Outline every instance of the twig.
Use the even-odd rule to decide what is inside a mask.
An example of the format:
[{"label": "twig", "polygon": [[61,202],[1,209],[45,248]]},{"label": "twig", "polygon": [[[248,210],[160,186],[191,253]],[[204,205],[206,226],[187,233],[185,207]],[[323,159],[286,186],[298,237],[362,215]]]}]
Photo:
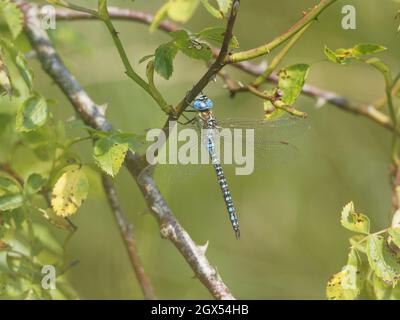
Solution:
[{"label": "twig", "polygon": [[[25,28],[26,34],[33,48],[37,51],[39,60],[43,68],[65,94],[77,112],[87,125],[103,131],[109,131],[113,128],[106,118],[101,108],[97,105],[92,100],[66,68],[53,46],[45,30],[41,28],[40,20],[38,18],[38,10],[36,6],[25,4],[21,8],[23,9],[26,21]],[[162,235],[173,243],[188,263],[196,275],[204,285],[216,299],[234,299],[228,288],[223,282],[215,268],[211,266],[205,255],[205,251],[203,247],[197,246],[186,231],[181,226],[174,216],[151,176],[144,173],[141,177],[141,181],[138,185],[142,193],[145,198],[150,211],[159,223]],[[125,165],[132,176],[137,180],[142,171],[142,163],[140,157],[132,153],[128,153],[125,161]]]},{"label": "twig", "polygon": [[280,109],[294,116],[305,118],[307,117],[307,113],[298,110],[288,105],[286,105],[278,100],[274,97],[272,97],[259,91],[255,88],[250,85],[246,87],[248,88],[247,89],[256,96],[269,101],[276,109]]},{"label": "twig", "polygon": [[155,300],[156,298],[152,285],[150,280],[146,274],[140,258],[138,254],[137,249],[136,242],[133,234],[132,227],[129,223],[120,205],[115,187],[112,179],[104,174],[102,176],[102,181],[103,185],[108,201],[113,213],[126,247],[131,263],[136,275],[138,281],[142,290],[145,299],[150,300]]},{"label": "twig", "polygon": [[2,171],[9,174],[12,177],[22,186],[24,185],[24,180],[11,166],[7,163],[0,163],[0,171]]},{"label": "twig", "polygon": [[[302,94],[316,99],[322,102],[331,104],[345,111],[353,113],[355,115],[361,115],[375,122],[381,126],[391,131],[394,130],[391,120],[387,115],[376,109],[373,104],[362,103],[348,99],[335,92],[323,90],[317,87],[311,85],[305,84],[302,89]],[[256,76],[262,75],[264,69],[254,64],[247,62],[242,62],[234,65],[249,74]],[[278,83],[279,77],[275,74],[271,74],[268,79],[271,82]],[[399,130],[396,131],[400,134]]]},{"label": "twig", "polygon": [[[152,15],[144,12],[128,9],[109,6],[108,10],[110,18],[118,20],[129,21],[133,21],[149,25],[153,22],[154,18]],[[60,8],[56,8],[56,16],[57,20],[83,20],[98,19],[95,16],[81,12]],[[158,25],[158,29],[170,32],[177,30],[177,25],[167,20],[162,22]]]}]

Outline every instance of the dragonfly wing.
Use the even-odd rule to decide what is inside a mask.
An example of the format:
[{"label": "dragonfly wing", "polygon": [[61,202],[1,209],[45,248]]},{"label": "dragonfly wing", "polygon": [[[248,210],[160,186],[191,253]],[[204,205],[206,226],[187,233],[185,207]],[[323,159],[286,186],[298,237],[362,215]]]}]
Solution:
[{"label": "dragonfly wing", "polygon": [[274,120],[269,120],[245,119],[241,118],[239,119],[231,118],[225,119],[218,121],[218,125],[222,128],[237,129],[254,129],[257,133],[257,135],[267,137],[271,140],[283,140],[291,138],[299,135],[309,129],[309,123],[306,119],[302,119],[295,117],[284,117]]}]

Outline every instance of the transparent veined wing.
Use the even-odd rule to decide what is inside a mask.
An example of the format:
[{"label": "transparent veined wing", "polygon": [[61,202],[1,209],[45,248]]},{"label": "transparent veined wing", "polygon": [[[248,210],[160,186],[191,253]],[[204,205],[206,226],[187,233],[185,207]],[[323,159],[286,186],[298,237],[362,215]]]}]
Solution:
[{"label": "transparent veined wing", "polygon": [[[268,169],[275,165],[285,164],[296,158],[298,152],[298,148],[290,142],[290,137],[294,137],[299,135],[309,127],[308,122],[303,119],[292,117],[287,117],[269,121],[249,119],[224,119],[218,121],[218,130],[212,131],[212,136],[217,146],[219,158],[223,167],[227,167],[234,168],[235,172],[240,172],[243,174],[255,174],[261,170]],[[180,148],[185,147],[186,152],[190,152],[196,156],[197,161],[189,164],[186,156],[186,161],[178,161],[178,164],[162,164],[160,169],[157,169],[161,180],[166,181],[172,184],[178,180],[184,180],[192,177],[206,170],[205,166],[211,166],[211,162],[203,163],[204,155],[207,160],[209,160],[207,148],[207,134],[201,134],[200,129],[198,125],[179,125],[177,128],[178,136],[185,129],[194,129],[197,133],[197,139],[192,139],[192,141],[178,141],[177,146],[177,150],[171,150],[170,145],[166,145],[166,153],[170,156],[170,152],[175,153],[175,159],[179,159],[184,153]],[[219,140],[219,132],[224,132],[224,138]],[[153,166],[149,166],[144,172],[154,170]],[[237,168],[246,168],[242,170]]]}]

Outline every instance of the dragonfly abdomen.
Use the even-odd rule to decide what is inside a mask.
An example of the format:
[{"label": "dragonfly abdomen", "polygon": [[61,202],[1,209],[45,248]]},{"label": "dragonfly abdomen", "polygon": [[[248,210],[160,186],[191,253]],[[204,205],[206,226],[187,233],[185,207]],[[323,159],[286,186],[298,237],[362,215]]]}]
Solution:
[{"label": "dragonfly abdomen", "polygon": [[239,239],[240,235],[238,220],[230,191],[222,168],[220,164],[216,162],[213,166],[215,170],[223,196],[228,212],[231,223],[236,235],[237,239]]},{"label": "dragonfly abdomen", "polygon": [[238,220],[230,191],[218,156],[215,151],[215,145],[214,140],[212,134],[209,134],[207,141],[207,146],[214,169],[216,173],[226,206],[232,226],[235,232],[236,238],[239,239],[240,235]]}]

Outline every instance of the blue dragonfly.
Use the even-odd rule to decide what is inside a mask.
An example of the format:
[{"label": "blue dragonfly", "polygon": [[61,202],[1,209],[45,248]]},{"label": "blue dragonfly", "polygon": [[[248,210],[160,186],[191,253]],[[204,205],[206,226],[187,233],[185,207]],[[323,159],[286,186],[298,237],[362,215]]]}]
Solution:
[{"label": "blue dragonfly", "polygon": [[[277,154],[284,153],[286,161],[287,154],[295,149],[291,144],[281,140],[287,134],[292,135],[292,131],[298,128],[303,129],[305,124],[304,120],[293,117],[284,117],[272,121],[249,119],[224,119],[218,122],[214,115],[213,110],[214,104],[212,100],[202,93],[194,101],[191,106],[193,110],[187,110],[187,112],[193,112],[197,115],[191,119],[184,115],[188,122],[181,123],[185,128],[189,125],[194,125],[198,130],[202,131],[201,142],[195,145],[205,147],[217,178],[219,185],[233,230],[237,239],[241,238],[238,218],[229,187],[222,165],[228,165],[220,160],[225,158],[223,143],[228,144],[219,140],[218,134],[221,130],[250,129],[256,130],[257,134],[255,144],[255,152],[257,156],[257,160],[260,160],[260,166],[267,166],[273,157]],[[200,166],[185,166],[180,166],[172,176],[174,178],[193,175]],[[148,169],[152,170],[155,166],[149,166]]]},{"label": "blue dragonfly", "polygon": [[213,132],[219,129],[217,121],[212,112],[213,105],[213,101],[204,95],[200,95],[193,103],[193,107],[198,113],[197,119],[201,128],[207,130],[207,137],[206,146],[210,156],[219,184],[226,206],[233,229],[235,233],[236,239],[240,239],[240,232],[237,214],[233,202],[232,197],[221,163],[220,159],[215,150],[215,142]]}]

